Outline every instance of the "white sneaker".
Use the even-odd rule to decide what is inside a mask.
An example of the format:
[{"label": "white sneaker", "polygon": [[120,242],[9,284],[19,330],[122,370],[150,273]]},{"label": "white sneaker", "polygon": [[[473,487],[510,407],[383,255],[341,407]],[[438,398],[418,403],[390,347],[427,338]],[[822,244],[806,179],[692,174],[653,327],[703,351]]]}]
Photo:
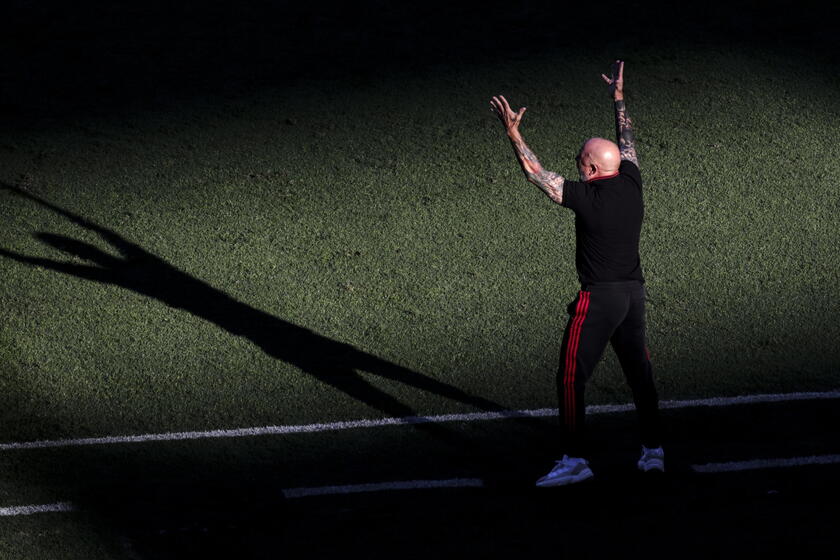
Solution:
[{"label": "white sneaker", "polygon": [[662,447],[654,448],[648,448],[642,445],[642,455],[638,462],[638,467],[641,471],[646,472],[653,470],[664,472],[664,452]]},{"label": "white sneaker", "polygon": [[564,454],[563,459],[556,461],[556,465],[548,474],[537,480],[536,486],[541,487],[548,487],[564,485],[580,482],[592,477],[593,473],[585,459],[581,458],[569,457]]}]

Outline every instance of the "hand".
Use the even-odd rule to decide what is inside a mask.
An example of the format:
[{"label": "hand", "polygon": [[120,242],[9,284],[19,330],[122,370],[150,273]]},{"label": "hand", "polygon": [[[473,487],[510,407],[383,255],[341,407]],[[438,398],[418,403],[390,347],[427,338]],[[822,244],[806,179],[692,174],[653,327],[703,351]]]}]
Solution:
[{"label": "hand", "polygon": [[603,74],[600,75],[609,86],[609,91],[614,100],[623,100],[624,97],[623,92],[623,87],[624,83],[623,78],[623,73],[624,61],[616,60],[612,67],[611,71],[612,77],[610,78]]},{"label": "hand", "polygon": [[512,111],[507,101],[503,96],[499,95],[498,97],[494,96],[491,101],[491,109],[497,116],[505,127],[508,134],[517,134],[519,125],[523,115],[527,108],[522,106],[516,114]]}]

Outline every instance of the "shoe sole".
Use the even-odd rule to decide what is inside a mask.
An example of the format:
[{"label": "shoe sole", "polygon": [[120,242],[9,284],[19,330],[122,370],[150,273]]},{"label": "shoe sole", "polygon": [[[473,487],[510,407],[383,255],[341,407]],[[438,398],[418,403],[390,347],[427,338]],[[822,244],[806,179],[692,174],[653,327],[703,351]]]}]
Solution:
[{"label": "shoe sole", "polygon": [[640,471],[645,472],[655,471],[664,473],[664,465],[660,464],[645,466],[639,463],[638,467]]},{"label": "shoe sole", "polygon": [[536,487],[552,487],[561,486],[578,483],[593,477],[593,473],[591,470],[585,471],[574,476],[561,479],[551,480],[536,483]]}]

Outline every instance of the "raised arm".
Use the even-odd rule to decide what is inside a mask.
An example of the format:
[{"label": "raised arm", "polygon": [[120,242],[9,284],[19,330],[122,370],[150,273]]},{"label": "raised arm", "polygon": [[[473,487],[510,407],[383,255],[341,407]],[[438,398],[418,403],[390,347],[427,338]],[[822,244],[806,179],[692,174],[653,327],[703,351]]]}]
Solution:
[{"label": "raised arm", "polygon": [[610,78],[603,74],[601,75],[604,80],[610,87],[610,92],[614,101],[616,124],[617,143],[618,143],[622,160],[627,160],[632,161],[638,168],[639,164],[635,146],[635,138],[630,118],[626,115],[626,110],[623,91],[623,73],[624,61],[617,60],[612,67],[612,77]]},{"label": "raised arm", "polygon": [[552,200],[558,204],[562,203],[564,178],[558,174],[544,169],[539,162],[536,156],[525,143],[518,129],[519,124],[526,108],[522,107],[517,114],[513,112],[505,98],[501,95],[491,100],[491,108],[497,115],[504,126],[518,160],[527,180],[536,185]]}]

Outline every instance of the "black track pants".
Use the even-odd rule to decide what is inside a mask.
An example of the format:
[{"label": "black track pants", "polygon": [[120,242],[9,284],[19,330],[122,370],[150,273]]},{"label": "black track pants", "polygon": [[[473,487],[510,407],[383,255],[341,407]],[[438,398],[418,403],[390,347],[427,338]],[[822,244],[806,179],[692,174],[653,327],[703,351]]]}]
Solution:
[{"label": "black track pants", "polygon": [[645,322],[645,287],[640,281],[589,284],[583,286],[575,299],[567,308],[569,319],[563,337],[557,378],[561,432],[561,453],[576,457],[585,457],[589,454],[584,437],[585,419],[585,407],[584,400],[585,384],[602,356],[608,342],[616,353],[633,395],[641,430],[641,442],[648,447],[660,447],[658,399],[654,383],[649,353],[646,345]]}]

